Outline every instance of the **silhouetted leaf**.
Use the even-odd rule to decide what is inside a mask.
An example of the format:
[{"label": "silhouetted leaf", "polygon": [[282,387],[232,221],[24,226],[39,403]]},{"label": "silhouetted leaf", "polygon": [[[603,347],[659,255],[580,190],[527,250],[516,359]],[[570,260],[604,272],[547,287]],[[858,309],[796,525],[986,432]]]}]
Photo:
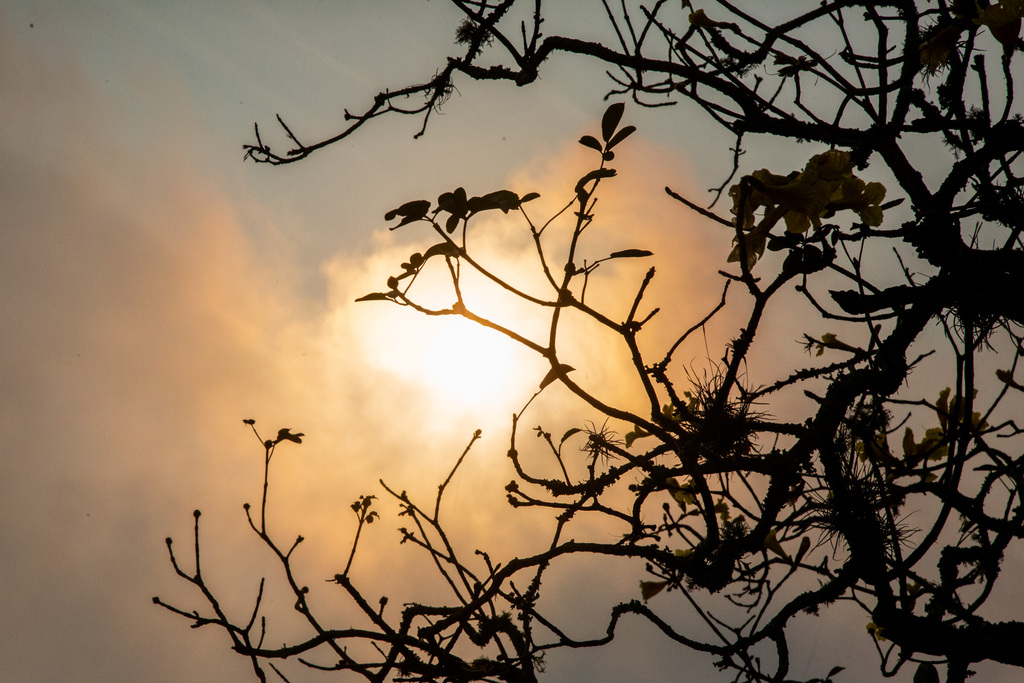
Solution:
[{"label": "silhouetted leaf", "polygon": [[540,383],[539,390],[542,390],[556,380],[560,376],[576,369],[566,364],[560,364],[556,370],[556,368],[552,368],[545,376]]},{"label": "silhouetted leaf", "polygon": [[446,230],[448,234],[452,234],[458,226],[461,216],[454,214],[447,219],[446,224]]},{"label": "silhouetted leaf", "polygon": [[285,440],[295,442],[293,443],[301,444],[302,442],[301,437],[305,435],[302,433],[292,434],[290,428],[284,428],[279,430],[275,443],[278,443]]},{"label": "silhouetted leaf", "polygon": [[630,448],[634,442],[638,439],[650,436],[652,435],[641,428],[642,427],[637,426],[634,431],[631,431],[625,435],[625,447]]},{"label": "silhouetted leaf", "polygon": [[640,581],[640,586],[641,596],[645,602],[652,598],[662,591],[668,584],[668,581]]},{"label": "silhouetted leaf", "polygon": [[374,292],[355,299],[354,302],[371,301],[381,301],[385,300],[390,301],[392,300],[392,294],[386,293]]},{"label": "silhouetted leaf", "polygon": [[504,213],[508,213],[508,211],[518,209],[520,204],[520,200],[517,194],[508,190],[499,190],[480,197],[473,197],[468,202],[468,207],[469,211],[474,213],[488,210],[499,209]]},{"label": "silhouetted leaf", "polygon": [[584,187],[589,181],[615,176],[617,172],[613,169],[595,169],[584,176],[579,180],[575,188],[575,192],[579,195],[584,191]]},{"label": "silhouetted leaf", "polygon": [[459,256],[459,251],[457,246],[450,242],[442,242],[429,247],[423,254],[423,259],[426,260],[434,256],[446,256],[455,257]]},{"label": "silhouetted leaf", "polygon": [[575,434],[583,431],[579,428],[571,428],[565,432],[561,438],[560,444],[565,442],[569,438]]},{"label": "silhouetted leaf", "polygon": [[255,424],[255,420],[253,419],[244,419],[243,422],[244,424],[249,425],[251,426]]},{"label": "silhouetted leaf", "polygon": [[540,197],[540,193],[532,192],[523,196],[520,200],[520,204],[522,204],[531,201]]},{"label": "silhouetted leaf", "polygon": [[787,256],[783,264],[783,271],[789,273],[800,273],[809,274],[822,269],[828,265],[828,258],[819,248],[813,245],[805,245],[797,249],[793,249]]},{"label": "silhouetted leaf", "polygon": [[430,208],[430,202],[426,200],[416,200],[406,203],[397,208],[390,211],[385,214],[385,220],[389,221],[399,216],[402,216],[402,221],[397,225],[390,228],[392,230],[412,222],[423,219],[426,215]]},{"label": "silhouetted leaf", "polygon": [[919,664],[913,678],[913,683],[940,683],[940,677],[936,666],[930,662],[923,662]]},{"label": "silhouetted leaf", "polygon": [[785,249],[790,249],[794,247],[799,243],[800,235],[788,231],[781,235],[769,234],[767,240],[767,249],[771,251],[779,251]]},{"label": "silhouetted leaf", "polygon": [[448,192],[444,193],[438,197],[438,208],[459,217],[464,217],[467,212],[467,194],[464,188],[460,187],[452,192]]},{"label": "silhouetted leaf", "polygon": [[777,539],[777,533],[775,529],[772,529],[767,535],[764,541],[764,545],[765,549],[770,550],[784,559],[790,562],[791,558]]},{"label": "silhouetted leaf", "polygon": [[625,250],[617,251],[610,254],[608,258],[610,259],[619,258],[635,258],[651,256],[654,254],[650,251],[639,249],[627,249]]},{"label": "silhouetted leaf", "polygon": [[593,149],[599,152],[603,151],[603,148],[601,144],[597,139],[590,135],[585,135],[580,138],[578,142],[582,145],[589,148]]},{"label": "silhouetted leaf", "polygon": [[624,112],[624,103],[618,102],[610,105],[606,110],[602,119],[602,133],[603,139],[607,142],[612,138]]},{"label": "silhouetted leaf", "polygon": [[631,125],[624,127],[616,133],[612,139],[608,141],[607,148],[610,150],[627,138],[631,134],[636,131],[636,127]]},{"label": "silhouetted leaf", "polygon": [[794,564],[798,564],[803,558],[807,552],[810,548],[811,542],[809,537],[804,536],[801,541],[798,551],[793,561]]},{"label": "silhouetted leaf", "polygon": [[508,190],[499,190],[486,195],[482,198],[493,203],[493,205],[504,213],[508,213],[508,211],[518,209],[520,204],[520,200],[517,194]]}]

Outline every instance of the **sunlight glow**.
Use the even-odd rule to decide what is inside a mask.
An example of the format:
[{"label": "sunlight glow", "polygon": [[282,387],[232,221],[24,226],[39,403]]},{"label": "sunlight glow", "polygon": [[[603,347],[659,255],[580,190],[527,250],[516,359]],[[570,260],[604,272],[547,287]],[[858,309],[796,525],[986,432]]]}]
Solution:
[{"label": "sunlight glow", "polygon": [[405,376],[413,378],[431,392],[432,399],[445,408],[460,409],[472,409],[491,402],[504,402],[527,389],[531,380],[528,370],[538,371],[540,361],[527,362],[522,351],[514,347],[514,343],[501,337],[497,332],[485,329],[467,320],[454,317],[448,317],[441,319],[415,320],[415,343],[405,347],[401,364]]},{"label": "sunlight glow", "polygon": [[[428,316],[387,302],[352,302],[366,291],[352,290],[352,286],[373,287],[382,281],[409,254],[409,247],[395,248],[364,264],[365,277],[354,278],[351,270],[341,264],[332,280],[339,289],[333,320],[336,371],[341,375],[354,371],[350,366],[354,361],[379,377],[375,388],[405,408],[429,412],[432,418],[478,417],[505,421],[529,399],[546,371],[546,362],[535,353],[497,332],[455,315]],[[469,308],[522,333],[525,320],[497,294],[477,285],[467,286]],[[416,282],[411,294],[415,300],[435,310],[448,309],[455,298],[442,261],[433,276],[426,274]]]}]

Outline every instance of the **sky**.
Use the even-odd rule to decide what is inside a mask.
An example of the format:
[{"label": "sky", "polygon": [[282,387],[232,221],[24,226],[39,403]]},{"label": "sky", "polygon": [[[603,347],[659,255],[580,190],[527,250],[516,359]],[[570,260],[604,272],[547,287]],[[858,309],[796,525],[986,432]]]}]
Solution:
[{"label": "sky", "polygon": [[[0,419],[5,437],[0,469],[0,679],[15,681],[248,681],[252,672],[220,633],[199,629],[151,604],[155,595],[189,610],[203,605],[168,565],[166,536],[187,556],[194,509],[201,509],[206,566],[233,606],[243,612],[260,576],[274,570],[245,527],[242,502],[259,502],[263,450],[242,420],[250,417],[264,436],[284,426],[306,434],[303,445],[284,444],[275,459],[270,503],[275,531],[308,537],[307,577],[315,589],[345,563],[352,529],[350,504],[359,494],[382,494],[377,480],[429,497],[478,427],[484,434],[450,489],[451,514],[465,521],[465,542],[527,543],[545,525],[527,515],[511,519],[504,504],[509,424],[546,370],[544,362],[480,331],[354,298],[379,288],[407,256],[432,242],[411,230],[388,231],[382,214],[397,205],[465,185],[472,194],[501,189],[542,192],[537,214],[553,209],[592,161],[574,141],[598,125],[605,85],[600,70],[557,64],[531,89],[464,83],[421,140],[413,140],[420,120],[388,119],[297,165],[277,169],[242,161],[256,121],[266,133],[279,113],[304,140],[332,134],[344,109],[359,110],[380,88],[428,79],[452,48],[455,14],[442,2],[188,2],[0,0],[0,308],[1,314]],[[685,320],[703,315],[720,297],[698,271],[727,252],[728,238],[682,214],[661,188],[697,193],[720,180],[726,167],[715,132],[655,111],[617,160],[619,192],[606,200],[595,242],[610,249],[650,247],[671,254],[682,266],[657,278],[651,296],[672,297]],[[640,667],[651,680],[710,668],[703,659],[659,646],[652,634],[637,629],[605,659],[573,654],[549,664],[550,680],[609,680]],[[375,543],[358,557],[354,577],[416,586],[416,559],[397,544],[395,508],[384,505]],[[495,219],[482,234],[480,248],[514,268],[531,257],[519,225]],[[554,579],[566,608],[598,614],[601,601],[569,572]],[[627,400],[619,368],[595,362],[577,371],[588,385]],[[634,597],[637,575],[627,571],[593,577],[610,600]],[[581,417],[567,411],[556,386],[535,408],[555,426]],[[566,342],[568,354],[601,351],[605,341],[583,334]],[[612,282],[636,283],[646,267],[626,264]],[[828,626],[810,635],[809,651],[828,650]],[[605,287],[608,305],[620,307],[633,290]],[[527,329],[537,321],[508,309],[508,320]],[[797,321],[782,312],[772,324],[791,328]],[[838,661],[854,667],[860,655],[853,648]]]}]

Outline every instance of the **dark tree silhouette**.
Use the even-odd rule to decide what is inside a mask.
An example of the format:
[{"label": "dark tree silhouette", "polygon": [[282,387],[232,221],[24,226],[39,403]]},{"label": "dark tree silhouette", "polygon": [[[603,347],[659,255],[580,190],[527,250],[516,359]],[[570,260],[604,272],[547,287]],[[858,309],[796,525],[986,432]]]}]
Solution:
[{"label": "dark tree silhouette", "polygon": [[[462,78],[532,84],[546,64],[569,54],[604,64],[613,83],[600,130],[579,139],[596,157],[555,218],[539,222],[523,208],[535,195],[502,190],[471,197],[461,188],[392,209],[386,220],[436,234],[437,244],[407,259],[381,290],[361,298],[436,316],[461,316],[505,335],[545,357],[552,369],[540,388],[557,381],[609,423],[584,423],[557,437],[537,426],[529,448],[522,443],[523,410],[513,417],[508,455],[518,476],[506,487],[509,505],[550,510],[554,530],[534,554],[506,557],[452,545],[439,513],[448,477],[428,507],[385,485],[410,525],[402,533],[451,588],[447,603],[372,604],[344,567],[332,580],[350,597],[363,619],[341,627],[327,626],[293,573],[295,542],[286,548],[266,532],[266,493],[271,457],[282,442],[301,440],[287,428],[265,442],[267,471],[259,514],[248,516],[251,527],[278,559],[307,632],[283,646],[264,645],[267,615],[257,595],[252,611],[240,619],[223,610],[201,568],[197,511],[192,569],[170,550],[175,571],[201,591],[206,607],[195,611],[156,602],[199,625],[223,628],[260,679],[280,661],[298,657],[306,666],[352,672],[373,681],[535,681],[549,650],[605,646],[635,619],[659,628],[667,644],[705,653],[734,680],[790,681],[791,624],[843,601],[860,609],[877,649],[882,673],[925,681],[964,681],[979,661],[1024,667],[1024,621],[994,621],[989,608],[1004,558],[1024,532],[1022,437],[1014,420],[1024,389],[1015,372],[1021,360],[1024,317],[1024,199],[1020,173],[1024,126],[1015,97],[1015,53],[1020,49],[1022,2],[969,0],[791,3],[713,2],[703,9],[660,0],[645,5],[605,0],[597,8],[612,38],[604,43],[545,32],[542,1],[450,1],[466,15],[455,36],[464,49],[425,83],[381,92],[362,113],[345,113],[347,128],[320,143],[306,144],[281,120],[286,152],[272,151],[258,130],[246,156],[272,165],[296,162],[387,114],[419,115],[423,131]],[[709,180],[727,210],[709,208],[666,187],[681,209],[732,235],[733,247],[707,274],[721,282],[721,303],[701,319],[684,321],[649,307],[643,298],[655,273],[649,269],[623,318],[588,304],[585,287],[609,260],[649,258],[651,252],[633,247],[590,261],[582,257],[597,194],[615,186],[614,154],[633,131],[621,100],[632,100],[629,118],[639,120],[644,107],[696,105],[731,137],[732,176]],[[581,631],[547,610],[541,586],[546,571],[573,556],[634,561],[641,584],[636,599],[614,606],[605,623]],[[560,332],[571,313],[619,335],[648,401],[642,411],[621,406],[578,383],[559,351]],[[466,243],[477,215],[496,210],[524,223],[549,289],[539,293],[498,275]],[[774,381],[753,387],[746,372],[772,306],[793,305],[794,298],[818,314],[807,319],[805,362],[773,368]],[[547,315],[547,338],[536,340],[466,306],[461,285],[471,270]],[[672,363],[682,345],[735,309],[746,316],[720,357],[699,373]],[[453,305],[434,309],[417,298],[416,279],[428,267],[449,273]],[[807,161],[803,168],[780,168],[757,152],[763,138],[806,143]],[[638,341],[654,322],[677,327],[676,341],[652,357]],[[941,392],[919,395],[908,384],[908,376],[926,360]],[[367,495],[352,505],[356,519],[352,554],[379,501]],[[575,519],[603,519],[610,532],[599,540],[574,540]],[[561,476],[548,479],[531,467],[538,444]],[[585,468],[562,457],[569,447],[586,451]],[[693,616],[685,628],[667,615],[685,609]],[[841,679],[838,666],[814,681]],[[622,438],[607,425],[626,425]]]}]

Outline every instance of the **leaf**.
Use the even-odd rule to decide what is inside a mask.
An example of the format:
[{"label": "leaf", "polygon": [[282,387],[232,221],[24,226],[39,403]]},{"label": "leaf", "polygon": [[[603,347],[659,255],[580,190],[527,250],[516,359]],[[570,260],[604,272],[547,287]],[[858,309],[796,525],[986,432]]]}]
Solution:
[{"label": "leaf", "polygon": [[936,405],[940,426],[944,432],[947,427],[947,420],[949,416],[948,400],[951,389],[947,387],[940,392]]},{"label": "leaf", "polygon": [[793,561],[794,564],[798,564],[803,558],[806,554],[810,548],[811,542],[809,537],[804,536],[801,541],[798,551]]},{"label": "leaf", "polygon": [[429,247],[423,254],[423,259],[424,261],[434,256],[438,256],[459,257],[459,250],[457,246],[450,242],[442,242]]},{"label": "leaf", "polygon": [[603,149],[601,143],[597,139],[590,135],[584,135],[578,140],[579,144],[597,151],[602,153]]},{"label": "leaf", "polygon": [[569,438],[575,434],[583,431],[579,428],[571,428],[565,432],[561,438],[559,443],[562,444]]},{"label": "leaf", "polygon": [[579,180],[575,188],[575,191],[578,195],[582,193],[586,184],[592,180],[594,180],[616,176],[616,171],[613,169],[595,169],[584,176]]},{"label": "leaf", "polygon": [[397,225],[390,228],[392,230],[407,224],[423,219],[430,209],[430,202],[426,200],[415,200],[406,203],[397,208],[390,211],[385,214],[385,220],[389,221],[399,216],[402,216],[402,221]]},{"label": "leaf", "polygon": [[355,302],[370,301],[384,301],[382,300],[392,301],[392,295],[388,293],[375,292],[363,296],[358,298],[354,300]]},{"label": "leaf", "polygon": [[275,443],[278,443],[285,440],[295,442],[293,443],[301,444],[302,442],[301,437],[305,435],[302,433],[292,434],[290,428],[283,428],[279,430]]},{"label": "leaf", "polygon": [[636,130],[635,126],[630,125],[622,128],[608,142],[607,147],[609,151],[624,140]]},{"label": "leaf", "polygon": [[645,603],[663,590],[668,585],[668,581],[640,581],[640,587],[641,595]]},{"label": "leaf", "polygon": [[917,454],[917,445],[913,431],[910,427],[906,427],[902,443],[905,458],[911,458]]},{"label": "leaf", "polygon": [[446,220],[446,232],[451,235],[456,229],[461,219],[460,215],[453,214]]},{"label": "leaf", "polygon": [[488,194],[478,198],[474,197],[473,199],[479,199],[482,206],[480,209],[474,209],[471,199],[470,210],[484,210],[496,208],[501,210],[504,213],[508,213],[508,211],[518,209],[521,202],[517,194],[508,190],[499,190]]},{"label": "leaf", "polygon": [[630,432],[625,435],[625,447],[628,448],[638,439],[650,436],[652,435],[646,432],[638,426],[637,426],[635,430]]},{"label": "leaf", "polygon": [[654,255],[650,251],[638,249],[628,249],[611,253],[608,257],[608,259],[621,258],[636,258],[650,256]]},{"label": "leaf", "polygon": [[1020,2],[1016,2],[1004,0],[998,3],[991,4],[979,13],[976,23],[988,27],[992,34],[1008,53],[1012,52],[1020,34],[1022,15],[1024,8]]},{"label": "leaf", "polygon": [[540,194],[535,192],[530,192],[523,196],[520,200],[520,205],[527,202],[532,201],[540,197]]},{"label": "leaf", "polygon": [[566,364],[561,364],[556,368],[552,368],[545,376],[540,383],[538,391],[542,390],[553,382],[560,376],[576,369]]},{"label": "leaf", "polygon": [[610,105],[606,110],[602,119],[602,135],[605,142],[608,142],[614,134],[623,114],[625,105],[621,101]]},{"label": "leaf", "polygon": [[936,666],[930,662],[921,662],[914,673],[913,683],[940,683],[940,677]]},{"label": "leaf", "polygon": [[764,541],[764,547],[788,561],[792,561],[790,557],[777,539],[777,531],[773,528],[767,535]]},{"label": "leaf", "polygon": [[794,247],[798,244],[800,239],[798,234],[788,231],[786,231],[782,236],[770,234],[768,236],[767,249],[771,251],[780,251],[784,249],[790,249]]},{"label": "leaf", "polygon": [[464,188],[458,187],[455,191],[444,193],[438,197],[438,208],[448,212],[456,216],[463,217],[467,211],[467,194]]}]

